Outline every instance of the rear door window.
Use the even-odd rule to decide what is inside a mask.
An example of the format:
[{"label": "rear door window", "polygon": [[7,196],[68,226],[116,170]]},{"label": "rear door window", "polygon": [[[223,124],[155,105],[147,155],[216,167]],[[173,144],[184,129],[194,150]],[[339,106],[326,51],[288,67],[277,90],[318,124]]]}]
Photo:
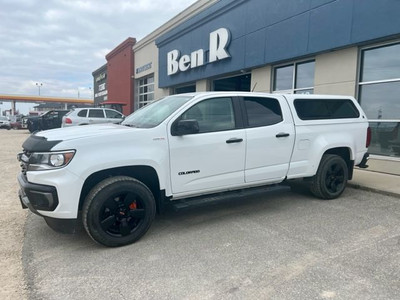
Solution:
[{"label": "rear door window", "polygon": [[122,116],[119,112],[112,110],[107,110],[106,108],[105,112],[106,114],[106,118],[117,119],[123,118],[122,117]]},{"label": "rear door window", "polygon": [[257,97],[243,97],[244,101],[246,110],[248,123],[248,127],[255,127],[266,126],[276,124],[283,120],[281,108],[278,100],[273,98]]},{"label": "rear door window", "polygon": [[87,109],[83,109],[85,110],[82,110],[77,113],[77,116],[82,117],[86,117],[87,115]]},{"label": "rear door window", "polygon": [[89,118],[104,118],[104,113],[103,109],[90,109],[89,112]]},{"label": "rear door window", "polygon": [[297,114],[301,120],[309,120],[332,119],[359,118],[360,114],[358,110],[354,104],[350,99],[295,99],[294,104]]}]

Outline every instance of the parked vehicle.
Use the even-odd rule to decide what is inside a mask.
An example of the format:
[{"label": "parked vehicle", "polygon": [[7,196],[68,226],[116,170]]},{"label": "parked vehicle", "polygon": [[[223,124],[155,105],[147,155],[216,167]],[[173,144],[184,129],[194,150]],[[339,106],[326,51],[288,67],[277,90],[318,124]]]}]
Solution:
[{"label": "parked vehicle", "polygon": [[124,118],[124,115],[117,111],[113,109],[103,108],[76,108],[71,111],[63,117],[62,122],[62,127],[76,126],[79,125],[87,125],[105,123],[113,123],[117,124],[122,122]]},{"label": "parked vehicle", "polygon": [[10,124],[12,129],[27,129],[27,117],[23,115],[18,115],[16,116],[12,116],[14,117],[10,120]]},{"label": "parked vehicle", "polygon": [[174,95],[152,103],[128,116],[121,125],[107,124],[42,132],[31,135],[23,144],[23,152],[18,155],[22,168],[18,180],[21,188],[19,194],[23,206],[44,217],[49,226],[56,230],[74,232],[78,216],[82,216],[84,226],[91,239],[106,246],[120,246],[135,242],[148,231],[157,211],[162,212],[167,204],[181,207],[218,198],[230,198],[234,195],[248,195],[259,189],[293,179],[302,178],[309,182],[312,193],[320,199],[333,199],[339,197],[345,189],[347,181],[352,178],[354,166],[366,167],[370,134],[367,117],[353,97],[310,95],[289,95],[235,92],[210,92]]},{"label": "parked vehicle", "polygon": [[68,110],[50,110],[40,116],[34,116],[28,117],[27,122],[27,126],[30,132],[32,133],[38,131],[47,130],[49,129],[60,128],[61,126],[62,117],[67,113],[70,111]]},{"label": "parked vehicle", "polygon": [[40,131],[39,127],[40,122],[39,117],[40,119],[40,115],[35,115],[31,116],[27,116],[26,124],[29,131],[32,133],[36,131]]},{"label": "parked vehicle", "polygon": [[17,120],[10,122],[10,125],[12,129],[22,129],[22,125],[21,121]]},{"label": "parked vehicle", "polygon": [[28,128],[27,123],[28,120],[28,116],[23,116],[21,119],[21,129],[26,129]]},{"label": "parked vehicle", "polygon": [[7,117],[1,116],[0,117],[0,128],[4,128],[8,130],[12,128],[11,127],[10,121]]}]

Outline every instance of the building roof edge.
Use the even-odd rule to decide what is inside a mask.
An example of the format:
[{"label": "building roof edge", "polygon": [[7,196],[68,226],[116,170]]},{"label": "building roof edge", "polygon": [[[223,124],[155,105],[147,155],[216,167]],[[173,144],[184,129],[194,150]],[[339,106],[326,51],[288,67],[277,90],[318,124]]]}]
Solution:
[{"label": "building roof edge", "polygon": [[126,40],[121,43],[105,56],[105,57],[107,61],[117,54],[121,52],[124,49],[128,47],[133,47],[134,44],[135,46],[136,40],[137,39],[130,37],[129,36]]}]

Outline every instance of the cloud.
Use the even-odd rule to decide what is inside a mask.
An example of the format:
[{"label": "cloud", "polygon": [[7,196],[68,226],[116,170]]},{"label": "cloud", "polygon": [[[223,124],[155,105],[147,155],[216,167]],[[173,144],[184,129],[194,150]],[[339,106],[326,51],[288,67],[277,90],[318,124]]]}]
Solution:
[{"label": "cloud", "polygon": [[195,0],[176,0],[165,5],[165,1],[157,0],[138,0],[134,1],[120,0],[109,1],[87,0],[49,0],[45,1],[37,0],[0,0],[0,65],[0,94],[30,94],[35,95],[39,92],[35,82],[43,82],[41,94],[45,96],[68,96],[77,94],[77,88],[82,86],[82,95],[91,96],[88,89],[93,83],[92,72],[100,67],[106,62],[105,55],[127,38],[133,37],[139,40],[195,2]]},{"label": "cloud", "polygon": [[102,49],[98,51],[95,51],[94,54],[95,57],[100,58],[104,58],[108,53],[112,51],[112,49],[106,48]]}]

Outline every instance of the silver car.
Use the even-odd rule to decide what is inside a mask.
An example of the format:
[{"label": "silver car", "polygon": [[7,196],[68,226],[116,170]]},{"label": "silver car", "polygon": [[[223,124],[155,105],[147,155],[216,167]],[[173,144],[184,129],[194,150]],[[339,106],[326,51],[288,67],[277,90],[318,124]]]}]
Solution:
[{"label": "silver car", "polygon": [[105,123],[118,123],[122,122],[125,116],[119,112],[115,110],[106,108],[76,108],[71,111],[65,115],[62,119],[62,127],[67,127],[71,126],[84,125],[96,124]]},{"label": "silver car", "polygon": [[0,117],[0,128],[5,128],[9,130],[10,128],[11,130],[11,126],[10,121],[7,117],[1,116]]}]

